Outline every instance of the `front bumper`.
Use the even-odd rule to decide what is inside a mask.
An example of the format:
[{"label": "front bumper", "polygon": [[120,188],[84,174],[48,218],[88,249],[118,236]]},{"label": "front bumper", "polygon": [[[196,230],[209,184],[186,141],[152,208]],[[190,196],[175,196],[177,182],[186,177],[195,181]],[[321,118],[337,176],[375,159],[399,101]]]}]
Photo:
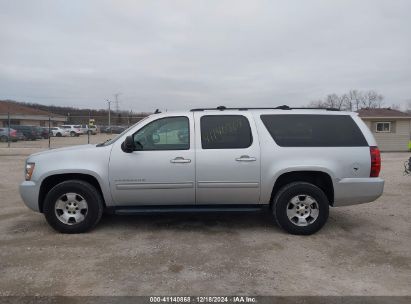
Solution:
[{"label": "front bumper", "polygon": [[27,207],[35,211],[40,212],[39,203],[38,204],[39,193],[39,189],[36,183],[32,181],[25,181],[20,184],[19,189],[20,195],[22,198]]},{"label": "front bumper", "polygon": [[384,180],[380,178],[345,178],[341,179],[334,183],[334,201],[333,206],[335,207],[352,205],[370,202],[374,201],[382,195],[384,187]]}]

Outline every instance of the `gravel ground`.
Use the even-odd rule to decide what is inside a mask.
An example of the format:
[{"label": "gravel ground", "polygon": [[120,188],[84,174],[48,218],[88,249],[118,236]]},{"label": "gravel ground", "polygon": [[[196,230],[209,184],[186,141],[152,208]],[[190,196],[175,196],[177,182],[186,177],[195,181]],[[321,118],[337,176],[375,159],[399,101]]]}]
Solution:
[{"label": "gravel ground", "polygon": [[[98,227],[89,233],[80,235],[65,235],[54,232],[46,223],[42,215],[33,212],[25,207],[18,193],[18,185],[21,180],[25,156],[34,149],[0,149],[0,295],[218,295],[246,294],[251,295],[411,295],[411,176],[403,176],[403,161],[409,157],[409,153],[397,153],[383,154],[383,177],[387,180],[384,194],[377,202],[355,206],[331,209],[329,221],[319,233],[307,237],[288,235],[273,224],[269,216],[265,214],[234,214],[130,216],[104,216]],[[71,143],[80,139],[63,139]]]}]

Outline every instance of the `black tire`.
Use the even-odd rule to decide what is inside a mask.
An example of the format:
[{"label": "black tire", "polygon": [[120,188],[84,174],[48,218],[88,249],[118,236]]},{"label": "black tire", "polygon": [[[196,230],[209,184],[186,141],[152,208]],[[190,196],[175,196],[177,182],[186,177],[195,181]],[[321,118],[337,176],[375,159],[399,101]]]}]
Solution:
[{"label": "black tire", "polygon": [[76,136],[76,134],[73,130],[72,132],[71,130],[70,135],[72,137]]},{"label": "black tire", "polygon": [[6,136],[1,136],[0,139],[1,142],[7,142],[8,141],[8,137]]},{"label": "black tire", "polygon": [[[52,188],[46,195],[44,203],[43,212],[47,221],[51,227],[62,233],[69,233],[69,234],[86,232],[93,228],[100,220],[104,209],[102,197],[95,187],[88,183],[80,180],[69,180],[61,183]],[[81,195],[87,202],[87,212],[84,218],[81,222],[73,224],[66,224],[59,220],[56,214],[55,206],[59,198],[65,194],[72,192]]]},{"label": "black tire", "polygon": [[59,131],[57,134],[56,132],[56,137],[62,137],[62,135]]},{"label": "black tire", "polygon": [[[300,235],[309,235],[314,233],[321,229],[327,221],[329,214],[329,202],[324,192],[317,186],[307,182],[293,182],[282,187],[276,194],[273,200],[272,206],[272,210],[276,223],[283,229],[291,234]],[[289,203],[293,198],[301,196],[304,200],[304,196],[309,196],[315,200],[318,206],[318,217],[310,223],[305,226],[298,226],[295,221],[294,221],[287,216],[287,210],[289,207]]]}]

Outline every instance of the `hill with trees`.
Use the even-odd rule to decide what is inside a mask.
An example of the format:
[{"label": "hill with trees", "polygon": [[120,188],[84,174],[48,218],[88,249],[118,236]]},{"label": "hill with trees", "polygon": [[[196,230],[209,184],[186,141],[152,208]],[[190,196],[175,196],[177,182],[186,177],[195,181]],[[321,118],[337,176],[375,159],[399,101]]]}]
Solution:
[{"label": "hill with trees", "polygon": [[[68,106],[46,105],[35,103],[24,102],[20,102],[12,100],[3,100],[5,101],[36,109],[42,110],[48,112],[65,116],[68,118],[68,123],[79,124],[84,124],[88,123],[89,118],[94,119],[96,125],[108,125],[108,109],[82,109]],[[141,119],[149,115],[150,113],[141,112],[135,113],[128,111],[118,111],[120,112],[111,111],[111,125],[130,125],[135,123]]]}]

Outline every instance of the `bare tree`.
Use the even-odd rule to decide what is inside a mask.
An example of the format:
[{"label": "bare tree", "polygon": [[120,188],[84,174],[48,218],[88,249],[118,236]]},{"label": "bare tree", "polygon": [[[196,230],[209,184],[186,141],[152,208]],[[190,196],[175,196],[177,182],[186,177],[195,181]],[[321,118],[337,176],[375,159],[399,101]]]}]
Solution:
[{"label": "bare tree", "polygon": [[308,106],[310,107],[319,108],[324,108],[326,107],[325,103],[321,100],[320,99],[318,100],[314,100],[310,102]]},{"label": "bare tree", "polygon": [[350,90],[347,95],[346,100],[346,104],[345,109],[351,111],[356,111],[361,108],[362,102],[363,104],[364,95],[365,94],[363,94],[357,90]]},{"label": "bare tree", "polygon": [[362,101],[362,107],[369,108],[381,108],[381,107],[383,103],[383,96],[375,91],[372,90],[370,91],[365,92],[364,97]]},{"label": "bare tree", "polygon": [[[363,92],[356,90],[350,90],[349,92],[344,94],[340,95],[335,94],[335,93],[327,95],[325,99],[321,99],[310,102],[310,106],[314,107],[335,108],[342,110],[352,111],[356,111],[362,108],[379,108],[383,105],[383,101],[384,97],[376,92],[372,90]],[[411,105],[410,108],[411,111]]]}]

